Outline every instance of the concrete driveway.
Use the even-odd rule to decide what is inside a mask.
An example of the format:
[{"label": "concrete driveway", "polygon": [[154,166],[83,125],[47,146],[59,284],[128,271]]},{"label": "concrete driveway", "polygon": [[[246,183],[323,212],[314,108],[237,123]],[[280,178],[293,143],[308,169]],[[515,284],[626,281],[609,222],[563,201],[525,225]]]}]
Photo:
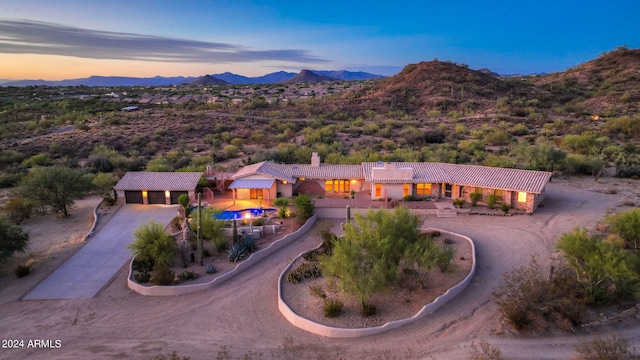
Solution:
[{"label": "concrete driveway", "polygon": [[47,299],[60,299],[93,298],[104,286],[108,284],[126,262],[131,258],[132,254],[127,247],[134,239],[133,232],[140,226],[152,220],[166,225],[177,213],[178,205],[124,205],[101,230],[88,240],[87,244],[33,290],[23,298],[24,300]]}]

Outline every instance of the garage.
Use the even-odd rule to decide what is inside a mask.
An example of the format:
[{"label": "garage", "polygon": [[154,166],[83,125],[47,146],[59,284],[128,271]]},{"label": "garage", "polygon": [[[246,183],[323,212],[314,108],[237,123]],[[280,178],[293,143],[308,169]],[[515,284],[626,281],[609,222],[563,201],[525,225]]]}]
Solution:
[{"label": "garage", "polygon": [[186,191],[171,191],[170,194],[170,203],[173,204],[179,204],[178,197],[183,194],[188,195],[188,192]]},{"label": "garage", "polygon": [[126,191],[124,192],[125,196],[125,199],[127,204],[143,204],[143,198],[142,191]]},{"label": "garage", "polygon": [[169,205],[178,204],[178,197],[183,194],[187,194],[190,198],[196,198],[196,188],[204,173],[198,172],[127,172],[114,188],[119,204]]},{"label": "garage", "polygon": [[166,204],[165,193],[164,191],[148,191],[148,204]]}]

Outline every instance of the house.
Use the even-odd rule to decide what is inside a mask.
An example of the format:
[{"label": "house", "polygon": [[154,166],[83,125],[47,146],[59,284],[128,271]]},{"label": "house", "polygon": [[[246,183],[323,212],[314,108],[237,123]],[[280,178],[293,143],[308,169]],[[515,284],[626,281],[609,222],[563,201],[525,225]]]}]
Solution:
[{"label": "house", "polygon": [[204,175],[199,172],[127,172],[114,188],[116,194],[116,198],[119,204],[178,204],[178,197],[183,194],[187,194],[192,200],[196,195],[196,188],[200,179]]},{"label": "house", "polygon": [[512,208],[530,213],[534,212],[544,198],[546,185],[552,177],[550,172],[456,164],[420,162],[366,162],[359,165],[344,165],[322,164],[317,153],[312,153],[311,164],[279,164],[269,161],[265,161],[243,167],[231,177],[233,181],[229,187],[233,192],[234,199],[264,199],[268,202],[277,197],[289,197],[301,193],[326,196],[333,194],[366,193],[372,200],[385,199],[402,199],[409,196],[437,199],[454,199],[461,198],[469,202],[471,193],[482,193],[482,203],[487,201],[490,195],[494,195],[499,203],[507,204]]}]

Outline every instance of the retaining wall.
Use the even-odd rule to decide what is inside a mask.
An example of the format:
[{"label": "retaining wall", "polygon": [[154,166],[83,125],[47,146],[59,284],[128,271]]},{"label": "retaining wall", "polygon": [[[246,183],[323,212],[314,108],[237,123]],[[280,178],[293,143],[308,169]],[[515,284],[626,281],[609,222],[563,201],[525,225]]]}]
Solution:
[{"label": "retaining wall", "polygon": [[327,326],[310,320],[296,314],[284,301],[282,297],[282,282],[285,281],[286,274],[290,269],[297,258],[301,257],[306,251],[302,253],[288,265],[280,275],[278,285],[278,307],[283,316],[292,324],[297,327],[306,331],[322,336],[334,338],[347,338],[362,337],[381,333],[410,323],[431,314],[455,297],[466,288],[474,276],[476,269],[476,255],[474,243],[469,237],[459,234],[439,229],[431,228],[422,228],[421,231],[438,231],[451,237],[468,241],[471,247],[472,253],[472,265],[471,270],[464,280],[454,286],[438,297],[431,303],[426,305],[417,313],[412,317],[389,322],[381,326],[364,328],[340,328]]},{"label": "retaining wall", "polygon": [[235,268],[228,272],[217,277],[211,281],[206,283],[184,285],[164,286],[157,285],[151,286],[146,286],[138,283],[132,280],[132,270],[133,258],[130,263],[127,283],[129,288],[139,294],[153,296],[177,296],[200,291],[211,288],[224,282],[266,257],[276,252],[285,246],[296,240],[306,233],[316,222],[318,215],[314,214],[305,224],[296,231],[283,237],[283,238],[275,241],[265,248],[253,253],[246,259],[238,263]]}]

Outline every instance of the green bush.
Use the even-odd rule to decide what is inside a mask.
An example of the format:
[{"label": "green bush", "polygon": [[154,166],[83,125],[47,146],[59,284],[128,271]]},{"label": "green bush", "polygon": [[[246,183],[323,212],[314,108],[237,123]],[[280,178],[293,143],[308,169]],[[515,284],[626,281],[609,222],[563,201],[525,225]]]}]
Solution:
[{"label": "green bush", "polygon": [[505,203],[501,205],[501,209],[503,212],[503,213],[507,214],[509,211],[511,207],[507,204]]},{"label": "green bush", "polygon": [[492,194],[490,194],[487,199],[487,205],[490,209],[494,209],[498,201],[498,197],[496,195]]},{"label": "green bush", "polygon": [[323,312],[324,316],[330,318],[334,318],[340,315],[344,304],[340,301],[335,299],[326,299],[324,302],[323,308]]},{"label": "green bush", "polygon": [[170,285],[174,284],[175,275],[168,265],[156,265],[153,270],[154,270],[154,275],[149,280],[155,285]]},{"label": "green bush", "polygon": [[478,202],[482,200],[483,194],[481,193],[474,192],[469,195],[470,197],[471,203],[474,208],[476,206]]},{"label": "green bush", "polygon": [[640,248],[640,209],[636,208],[618,214],[610,215],[605,218],[605,222],[609,224],[611,232],[620,236],[628,246],[634,249]]},{"label": "green bush", "polygon": [[143,272],[135,273],[133,277],[136,282],[142,284],[147,283],[149,282],[151,278],[151,274],[149,272],[145,271]]},{"label": "green bush", "polygon": [[178,275],[178,277],[181,281],[185,281],[192,280],[198,278],[199,274],[192,271],[184,271]]},{"label": "green bush", "polygon": [[6,217],[17,225],[21,224],[25,219],[29,218],[32,212],[33,208],[32,203],[22,197],[16,196],[8,200],[2,209],[5,211]]},{"label": "green bush", "polygon": [[278,209],[278,217],[282,218],[286,218],[287,210],[287,208],[289,204],[289,199],[285,198],[277,198],[274,200],[274,204]]},{"label": "green bush", "polygon": [[297,218],[299,224],[303,224],[313,215],[314,211],[314,202],[308,195],[302,194],[296,197],[294,201],[299,214]]},{"label": "green bush", "polygon": [[465,202],[465,200],[461,198],[457,198],[453,200],[453,205],[459,208],[462,208],[464,206]]},{"label": "green bush", "polygon": [[21,278],[26,276],[30,274],[31,272],[31,267],[27,265],[19,265],[14,271],[16,277]]}]

